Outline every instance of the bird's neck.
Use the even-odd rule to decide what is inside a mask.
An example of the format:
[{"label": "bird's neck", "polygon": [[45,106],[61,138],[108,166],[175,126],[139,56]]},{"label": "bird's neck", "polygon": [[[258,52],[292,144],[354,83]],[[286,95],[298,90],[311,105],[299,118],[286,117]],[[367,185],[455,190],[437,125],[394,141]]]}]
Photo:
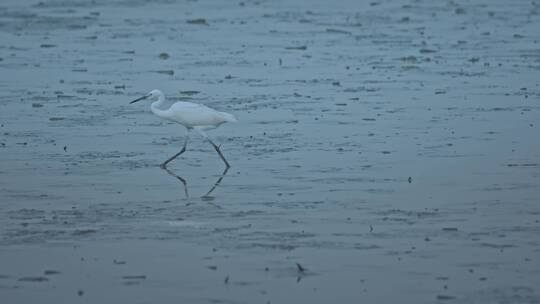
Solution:
[{"label": "bird's neck", "polygon": [[151,110],[155,115],[163,118],[167,118],[168,116],[168,112],[165,110],[160,109],[160,108],[163,104],[165,100],[164,96],[159,96],[158,100],[152,103],[151,106]]}]

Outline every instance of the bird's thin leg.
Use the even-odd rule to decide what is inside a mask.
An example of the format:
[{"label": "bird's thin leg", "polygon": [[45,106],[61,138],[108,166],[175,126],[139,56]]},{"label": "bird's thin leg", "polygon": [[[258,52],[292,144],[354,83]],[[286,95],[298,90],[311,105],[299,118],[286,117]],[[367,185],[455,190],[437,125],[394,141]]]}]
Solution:
[{"label": "bird's thin leg", "polygon": [[221,158],[225,164],[227,168],[230,168],[230,166],[228,162],[223,155],[220,149],[208,136],[203,130],[196,128],[194,129],[200,133],[205,139],[209,141],[209,142],[214,148]]},{"label": "bird's thin leg", "polygon": [[223,155],[220,149],[211,139],[207,137],[208,142],[209,141],[225,164],[228,170],[229,167],[230,169],[230,166],[228,162]]},{"label": "bird's thin leg", "polygon": [[181,151],[174,155],[168,159],[163,163],[159,166],[163,169],[166,169],[167,164],[186,151],[187,145],[189,138],[189,129],[188,132],[187,131],[186,136],[183,147],[182,147]]}]

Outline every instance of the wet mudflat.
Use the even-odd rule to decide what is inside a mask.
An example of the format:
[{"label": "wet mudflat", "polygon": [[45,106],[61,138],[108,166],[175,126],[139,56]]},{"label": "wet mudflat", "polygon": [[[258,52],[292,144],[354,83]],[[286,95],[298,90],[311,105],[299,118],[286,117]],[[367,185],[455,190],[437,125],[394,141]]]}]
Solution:
[{"label": "wet mudflat", "polygon": [[[7,1],[0,4],[0,296],[5,303],[179,303],[436,303],[540,303],[540,146],[539,142],[540,110],[540,4],[529,1],[299,1],[55,1]],[[198,102],[236,115],[241,122],[225,125],[210,133],[233,166],[223,175],[223,164],[210,146],[194,135],[186,152],[164,171],[157,166],[182,147],[184,128],[160,121],[149,112],[149,103],[127,104],[131,100],[156,87],[171,99]]]}]

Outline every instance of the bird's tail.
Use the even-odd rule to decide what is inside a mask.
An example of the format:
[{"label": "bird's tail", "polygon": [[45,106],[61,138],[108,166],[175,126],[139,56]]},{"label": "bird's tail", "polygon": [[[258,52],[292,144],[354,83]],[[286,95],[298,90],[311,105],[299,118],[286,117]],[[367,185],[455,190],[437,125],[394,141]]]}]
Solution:
[{"label": "bird's tail", "polygon": [[220,114],[224,121],[229,122],[238,122],[238,120],[231,114],[223,112],[220,112]]}]

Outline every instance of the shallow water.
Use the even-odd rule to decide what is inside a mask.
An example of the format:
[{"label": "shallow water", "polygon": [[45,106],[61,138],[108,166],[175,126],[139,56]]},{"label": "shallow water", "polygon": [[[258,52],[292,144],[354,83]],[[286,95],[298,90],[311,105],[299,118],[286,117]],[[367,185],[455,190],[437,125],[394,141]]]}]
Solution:
[{"label": "shallow water", "polygon": [[[234,2],[196,1],[92,1],[6,1],[0,5],[0,141],[0,295],[10,303],[44,302],[227,303],[329,303],[387,302],[539,303],[540,191],[539,97],[540,61],[539,43],[540,5],[529,1],[462,1],[458,2],[404,1],[337,1],[252,1]],[[127,102],[156,87],[164,91],[170,99],[198,102],[236,115],[241,122],[225,125],[210,133],[233,167],[223,176],[223,164],[210,145],[193,135],[188,151],[168,167],[186,183],[156,166],[183,146],[183,127],[159,121],[142,102],[130,106]]]}]

